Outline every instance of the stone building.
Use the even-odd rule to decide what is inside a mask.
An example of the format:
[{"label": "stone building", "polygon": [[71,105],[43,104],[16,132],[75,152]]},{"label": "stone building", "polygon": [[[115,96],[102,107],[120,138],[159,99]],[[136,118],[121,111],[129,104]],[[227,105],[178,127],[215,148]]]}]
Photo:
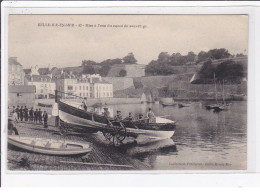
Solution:
[{"label": "stone building", "polygon": [[35,93],[35,97],[38,98],[42,99],[43,98],[54,98],[56,88],[56,84],[52,79],[50,76],[46,75],[26,75],[25,78],[25,84],[27,85],[31,85],[35,86],[36,90]]},{"label": "stone building", "polygon": [[68,77],[70,76],[65,76],[62,78],[56,80],[56,84],[57,90],[61,93],[58,95],[60,95],[67,98],[75,98],[79,97],[86,98],[106,98],[113,97],[113,85],[110,83],[103,80],[102,81],[102,77],[98,74],[95,74],[91,75],[81,75],[83,76],[79,79],[75,78]]},{"label": "stone building", "polygon": [[24,77],[25,73],[24,73],[22,65],[17,61],[17,57],[9,57],[8,62],[8,85],[24,85]]}]

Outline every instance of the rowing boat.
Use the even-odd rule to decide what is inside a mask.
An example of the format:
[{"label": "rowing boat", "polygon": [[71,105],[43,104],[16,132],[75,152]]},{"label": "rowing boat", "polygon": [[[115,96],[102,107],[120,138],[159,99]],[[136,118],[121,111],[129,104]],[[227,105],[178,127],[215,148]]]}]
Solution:
[{"label": "rowing boat", "polygon": [[8,136],[8,143],[13,146],[21,149],[27,151],[44,154],[51,155],[77,155],[86,154],[92,151],[92,147],[90,143],[80,143],[71,141],[63,140],[59,140],[40,138],[29,137],[13,136]]},{"label": "rowing boat", "polygon": [[[95,133],[99,131],[102,131],[110,124],[109,119],[102,115],[97,114],[94,112],[85,111],[79,108],[75,104],[64,101],[58,100],[58,114],[61,121],[69,124],[75,126],[75,130],[78,132],[87,133]],[[143,135],[151,137],[165,138],[169,138],[173,136],[175,129],[176,125],[176,121],[171,120],[159,117],[156,117],[154,122],[150,123],[146,120],[135,120],[131,121],[123,120],[121,122],[126,128],[127,135]]]}]

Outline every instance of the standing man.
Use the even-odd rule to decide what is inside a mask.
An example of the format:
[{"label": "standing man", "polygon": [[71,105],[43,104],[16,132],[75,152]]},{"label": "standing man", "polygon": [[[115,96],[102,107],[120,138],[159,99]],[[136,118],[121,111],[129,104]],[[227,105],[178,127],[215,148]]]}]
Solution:
[{"label": "standing man", "polygon": [[42,124],[42,112],[40,108],[39,107],[38,115],[38,119],[40,124]]},{"label": "standing man", "polygon": [[31,122],[35,121],[34,120],[34,113],[33,106],[29,112],[29,117]]},{"label": "standing man", "polygon": [[34,113],[34,122],[37,123],[38,119],[38,109],[36,109],[36,111]]},{"label": "standing man", "polygon": [[155,121],[155,117],[154,113],[153,113],[151,108],[150,107],[148,113],[147,111],[147,116],[149,120],[149,123],[154,123]]},{"label": "standing man", "polygon": [[20,111],[19,105],[17,105],[17,109],[16,107],[15,111],[17,114],[18,121],[20,118],[20,113],[19,115]]},{"label": "standing man", "polygon": [[12,113],[16,112],[15,106],[13,106],[13,108]]},{"label": "standing man", "polygon": [[109,108],[104,108],[104,113],[103,113],[106,118],[110,118],[110,113],[108,109]]},{"label": "standing man", "polygon": [[18,117],[17,112],[14,112],[11,119],[8,119],[8,135],[10,130],[10,134],[11,136],[14,130],[15,134],[15,135],[19,135],[17,128],[17,124],[19,121],[18,122]]},{"label": "standing man", "polygon": [[84,98],[84,100],[82,102],[82,106],[85,111],[87,111],[86,99],[88,98]]},{"label": "standing man", "polygon": [[28,109],[25,105],[24,112],[25,121],[28,121]]},{"label": "standing man", "polygon": [[122,116],[121,111],[117,111],[117,115],[115,117],[115,121],[121,122],[120,121],[122,120]]},{"label": "standing man", "polygon": [[21,106],[20,111],[20,120],[23,121],[24,115],[24,111],[23,106]]},{"label": "standing man", "polygon": [[43,116],[44,124],[44,128],[48,128],[48,122],[47,124],[48,120],[48,115],[46,111],[45,110]]}]

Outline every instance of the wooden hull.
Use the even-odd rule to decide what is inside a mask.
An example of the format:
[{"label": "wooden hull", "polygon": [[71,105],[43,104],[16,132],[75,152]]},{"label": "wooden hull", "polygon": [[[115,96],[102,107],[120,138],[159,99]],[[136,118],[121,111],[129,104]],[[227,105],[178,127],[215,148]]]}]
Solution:
[{"label": "wooden hull", "polygon": [[[63,102],[59,102],[59,116],[62,121],[79,127],[82,132],[86,133],[89,132],[95,132],[102,131],[109,123],[107,119],[103,116],[99,115],[79,109]],[[143,135],[153,137],[164,138],[168,138],[173,136],[176,125],[176,123],[172,121],[171,123],[153,123],[129,121],[122,121],[122,122],[126,127],[127,133],[130,135]]]},{"label": "wooden hull", "polygon": [[90,144],[88,143],[81,144],[70,141],[61,141],[48,139],[40,138],[25,137],[15,136],[9,136],[8,139],[8,143],[11,145],[23,150],[42,154],[53,155],[78,155],[85,154],[91,152],[92,148]]}]

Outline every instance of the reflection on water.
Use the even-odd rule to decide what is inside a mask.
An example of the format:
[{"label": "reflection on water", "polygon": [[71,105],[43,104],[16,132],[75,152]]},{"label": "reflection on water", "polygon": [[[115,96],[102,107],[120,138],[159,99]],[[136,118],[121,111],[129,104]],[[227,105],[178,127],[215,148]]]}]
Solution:
[{"label": "reflection on water", "polygon": [[194,102],[188,107],[181,108],[171,106],[167,107],[163,107],[160,105],[150,104],[109,105],[111,111],[121,110],[122,114],[126,117],[129,112],[145,114],[150,106],[157,116],[169,115],[169,119],[177,121],[177,125],[175,133],[170,142],[154,142],[152,143],[133,147],[128,149],[127,153],[148,163],[155,169],[246,169],[247,151],[247,109],[246,102],[233,102],[229,110],[216,113],[209,111],[204,108],[205,102]]}]

